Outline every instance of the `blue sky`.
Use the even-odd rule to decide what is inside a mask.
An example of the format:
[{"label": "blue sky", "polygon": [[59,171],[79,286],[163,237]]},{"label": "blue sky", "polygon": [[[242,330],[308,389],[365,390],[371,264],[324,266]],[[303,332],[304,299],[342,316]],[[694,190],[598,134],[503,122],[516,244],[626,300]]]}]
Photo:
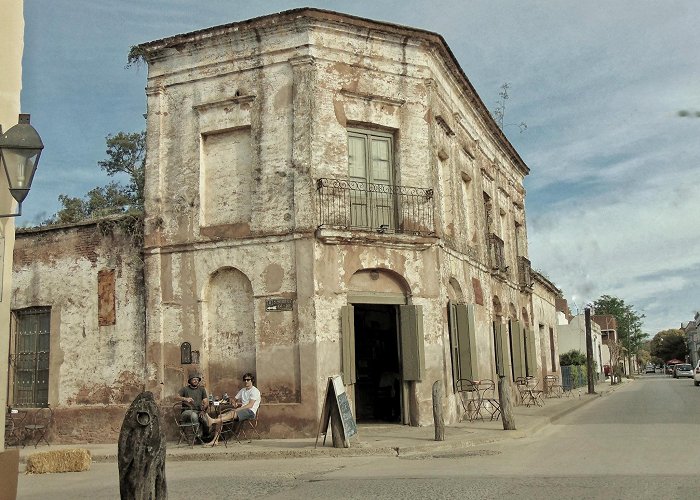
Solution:
[{"label": "blue sky", "polygon": [[29,113],[46,146],[35,180],[17,224],[31,226],[57,211],[59,193],[80,197],[93,187],[108,182],[96,163],[104,157],[106,134],[144,129],[146,67],[124,69],[131,45],[303,6],[317,7],[441,33],[485,104],[494,110],[501,84],[511,84],[504,123],[527,123],[524,134],[514,125],[504,127],[507,135],[532,171],[526,182],[529,250],[532,265],[561,287],[574,312],[603,294],[616,295],[646,314],[645,329],[650,334],[688,322],[700,307],[700,200],[698,179],[700,152],[700,118],[678,117],[678,110],[700,111],[700,2],[695,0],[539,1],[460,0],[448,1],[329,1],[325,2],[202,0],[25,0],[25,35],[22,110]]}]

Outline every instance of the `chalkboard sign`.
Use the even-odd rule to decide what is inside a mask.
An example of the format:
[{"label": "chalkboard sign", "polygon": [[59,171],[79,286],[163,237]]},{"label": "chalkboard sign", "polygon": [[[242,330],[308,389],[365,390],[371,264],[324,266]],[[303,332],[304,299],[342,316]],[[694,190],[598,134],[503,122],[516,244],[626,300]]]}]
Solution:
[{"label": "chalkboard sign", "polygon": [[[342,430],[342,442],[343,447],[349,447],[349,443],[348,438],[357,434],[357,427],[352,412],[350,403],[341,376],[337,375],[329,378],[323,407],[320,420],[319,431],[317,434],[316,443],[317,446],[319,434],[324,434],[324,446],[326,438],[329,424],[336,426],[337,429]],[[340,422],[333,422],[331,418],[339,418]],[[334,446],[340,447],[340,443],[334,443]]]}]

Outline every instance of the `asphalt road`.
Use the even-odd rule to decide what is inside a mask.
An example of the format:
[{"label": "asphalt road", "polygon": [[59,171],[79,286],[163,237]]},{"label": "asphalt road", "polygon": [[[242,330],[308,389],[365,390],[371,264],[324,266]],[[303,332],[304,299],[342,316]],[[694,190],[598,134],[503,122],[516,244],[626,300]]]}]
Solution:
[{"label": "asphalt road", "polygon": [[[691,499],[700,491],[700,459],[695,449],[700,421],[700,390],[688,379],[675,380],[661,374],[645,375],[548,426],[536,435],[525,439],[513,440],[482,447],[435,454],[400,457],[326,458],[221,462],[168,462],[166,471],[170,499],[259,498],[307,500],[337,498],[357,499],[411,498],[520,498]],[[20,477],[19,499],[42,499],[119,498],[116,464],[94,464],[90,472]]]}]

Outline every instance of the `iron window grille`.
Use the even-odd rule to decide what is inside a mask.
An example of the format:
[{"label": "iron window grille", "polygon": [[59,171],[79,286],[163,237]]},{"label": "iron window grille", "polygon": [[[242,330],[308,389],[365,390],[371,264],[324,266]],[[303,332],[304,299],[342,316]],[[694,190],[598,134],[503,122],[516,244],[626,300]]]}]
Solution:
[{"label": "iron window grille", "polygon": [[30,308],[14,312],[17,318],[15,340],[15,349],[9,360],[13,383],[13,406],[35,408],[48,406],[49,364],[50,358],[50,308]]}]

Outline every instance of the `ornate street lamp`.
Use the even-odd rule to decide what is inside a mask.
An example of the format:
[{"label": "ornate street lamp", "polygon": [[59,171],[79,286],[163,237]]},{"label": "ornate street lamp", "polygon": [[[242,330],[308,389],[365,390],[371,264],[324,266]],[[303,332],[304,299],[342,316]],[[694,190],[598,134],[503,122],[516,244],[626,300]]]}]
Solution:
[{"label": "ornate street lamp", "polygon": [[11,195],[18,203],[18,212],[10,214],[0,214],[0,218],[5,217],[12,217],[21,215],[21,206],[28,193],[44,146],[38,133],[30,123],[30,114],[20,114],[17,125],[13,126],[5,133],[0,136],[0,159],[6,174]]}]

